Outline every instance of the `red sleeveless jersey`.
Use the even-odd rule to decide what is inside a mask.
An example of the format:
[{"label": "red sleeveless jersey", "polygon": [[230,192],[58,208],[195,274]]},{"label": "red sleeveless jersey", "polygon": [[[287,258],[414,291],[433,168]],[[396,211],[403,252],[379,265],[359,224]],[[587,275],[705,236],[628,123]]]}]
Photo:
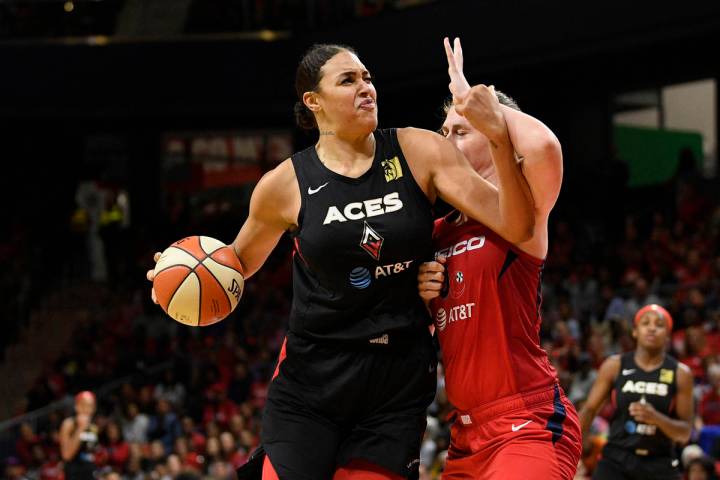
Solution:
[{"label": "red sleeveless jersey", "polygon": [[442,350],[447,395],[451,403],[460,410],[469,410],[504,397],[554,386],[557,376],[539,342],[539,331],[541,323],[541,278],[544,262],[520,250],[485,226],[471,220],[459,225],[451,224],[446,218],[436,220],[433,239],[436,255],[446,255],[446,283],[440,296],[431,302],[431,309]]}]

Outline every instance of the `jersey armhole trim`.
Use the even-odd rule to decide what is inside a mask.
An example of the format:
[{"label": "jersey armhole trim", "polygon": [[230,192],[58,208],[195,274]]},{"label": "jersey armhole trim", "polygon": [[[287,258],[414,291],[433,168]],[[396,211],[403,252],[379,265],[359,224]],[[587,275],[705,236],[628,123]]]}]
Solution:
[{"label": "jersey armhole trim", "polygon": [[295,239],[299,236],[302,230],[305,211],[306,203],[305,195],[299,172],[300,165],[296,165],[296,162],[303,161],[297,157],[298,153],[296,153],[291,156],[291,162],[295,175],[300,196],[300,206],[296,220],[297,228],[291,231],[287,231],[291,238]]}]

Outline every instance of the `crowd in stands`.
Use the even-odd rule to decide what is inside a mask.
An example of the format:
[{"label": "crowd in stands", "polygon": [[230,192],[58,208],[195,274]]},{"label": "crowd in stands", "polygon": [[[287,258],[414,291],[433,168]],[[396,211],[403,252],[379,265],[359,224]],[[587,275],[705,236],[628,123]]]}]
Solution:
[{"label": "crowd in stands", "polygon": [[[101,432],[96,458],[100,478],[129,480],[193,478],[228,479],[258,445],[260,416],[284,334],[290,298],[290,248],[284,243],[264,267],[246,286],[241,305],[230,318],[206,329],[188,328],[171,321],[149,302],[147,288],[124,289],[97,288],[95,316],[76,331],[73,346],[42,375],[28,396],[28,411],[84,389],[95,389],[119,378],[126,378],[98,399],[98,410],[94,420]],[[672,198],[668,205],[639,201],[625,218],[622,231],[613,231],[598,219],[595,227],[576,213],[561,212],[551,225],[551,248],[544,271],[541,340],[568,396],[579,409],[594,381],[598,367],[608,355],[633,350],[631,318],[640,306],[660,302],[676,319],[669,352],[690,367],[695,377],[696,419],[691,444],[681,452],[688,479],[715,478],[715,461],[720,454],[720,355],[720,205],[697,179],[684,180],[646,192]],[[18,428],[12,455],[6,459],[6,478],[62,479],[57,439],[60,421],[72,411],[64,410]],[[439,479],[449,442],[449,425],[444,421],[451,408],[444,393],[442,371],[439,367],[438,394],[428,413],[428,424],[421,452],[421,480]],[[592,469],[609,431],[610,406],[606,407],[594,422],[577,479],[584,478]],[[141,279],[154,251],[150,246],[126,272]],[[154,376],[142,375],[146,367],[167,364]]]}]

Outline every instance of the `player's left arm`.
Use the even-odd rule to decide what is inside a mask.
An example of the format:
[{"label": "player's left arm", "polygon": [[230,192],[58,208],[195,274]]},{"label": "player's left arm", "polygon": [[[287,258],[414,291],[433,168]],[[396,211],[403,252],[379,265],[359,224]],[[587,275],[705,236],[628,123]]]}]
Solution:
[{"label": "player's left arm", "polygon": [[557,201],[562,183],[563,173],[563,161],[561,145],[554,133],[540,121],[529,115],[501,104],[501,109],[506,121],[509,135],[515,150],[521,161],[522,172],[526,179],[533,197],[536,217],[547,217]]},{"label": "player's left arm", "polygon": [[690,438],[694,412],[693,395],[693,377],[688,367],[680,363],[677,369],[677,381],[676,408],[677,418],[672,418],[658,411],[649,403],[632,402],[629,407],[630,413],[638,422],[655,425],[668,437],[677,443],[684,444],[688,442]]}]

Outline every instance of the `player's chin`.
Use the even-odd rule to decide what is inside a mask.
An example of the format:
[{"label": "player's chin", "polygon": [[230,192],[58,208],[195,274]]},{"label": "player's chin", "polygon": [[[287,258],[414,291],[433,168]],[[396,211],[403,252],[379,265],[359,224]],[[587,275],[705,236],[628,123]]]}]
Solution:
[{"label": "player's chin", "polygon": [[367,110],[362,108],[358,110],[356,116],[355,114],[356,122],[361,125],[367,126],[373,130],[377,128],[378,123],[378,119],[377,108],[373,108],[372,110]]},{"label": "player's chin", "polygon": [[662,336],[653,335],[649,335],[644,337],[642,342],[646,348],[656,349],[660,349],[664,346],[666,342],[666,338]]}]

